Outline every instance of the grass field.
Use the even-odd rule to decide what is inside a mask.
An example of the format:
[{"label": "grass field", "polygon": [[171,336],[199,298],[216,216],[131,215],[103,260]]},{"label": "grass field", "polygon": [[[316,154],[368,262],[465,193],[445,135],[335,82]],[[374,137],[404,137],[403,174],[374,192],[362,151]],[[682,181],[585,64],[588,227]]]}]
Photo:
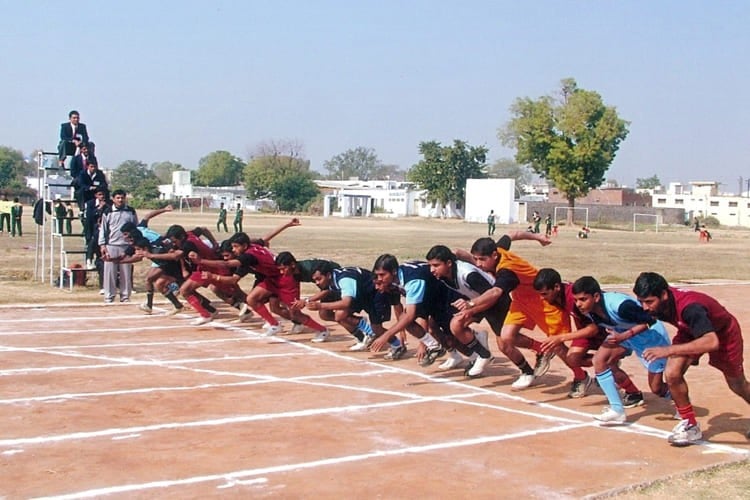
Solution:
[{"label": "grass field", "polygon": [[[713,230],[714,240],[708,244],[698,242],[698,237],[690,228],[680,227],[641,232],[606,230],[594,230],[586,241],[577,238],[577,229],[563,227],[551,246],[543,247],[533,242],[515,242],[513,249],[538,267],[554,267],[569,281],[584,275],[592,275],[607,285],[624,285],[629,289],[638,274],[647,270],[661,272],[673,283],[696,283],[706,280],[744,280],[750,276],[750,262],[746,257],[750,231]],[[421,258],[434,243],[467,249],[475,239],[486,235],[486,226],[453,220],[407,218],[395,220],[382,218],[350,219],[302,217],[302,225],[287,230],[273,240],[271,246],[275,251],[290,250],[297,258],[326,257],[346,265],[357,265],[370,268],[376,257],[383,253],[391,253],[403,260]],[[34,279],[36,227],[28,216],[24,223],[26,234],[23,238],[8,238],[7,233],[0,236],[0,284],[3,288],[0,303],[101,302],[93,273],[89,278],[89,286],[78,289],[72,294],[50,287],[47,275],[42,282]],[[742,498],[750,488],[750,465],[743,463],[669,480],[640,491],[627,492],[622,496],[660,498],[667,494],[693,498]],[[214,229],[215,214],[170,213],[153,220],[150,227],[162,231],[171,224],[180,223],[188,229],[200,225]],[[287,216],[249,215],[245,221],[245,230],[253,236],[261,236],[287,220]],[[147,265],[137,265],[136,287],[147,269]],[[495,238],[507,231],[523,228],[498,226]],[[222,232],[217,238],[229,236]]]}]

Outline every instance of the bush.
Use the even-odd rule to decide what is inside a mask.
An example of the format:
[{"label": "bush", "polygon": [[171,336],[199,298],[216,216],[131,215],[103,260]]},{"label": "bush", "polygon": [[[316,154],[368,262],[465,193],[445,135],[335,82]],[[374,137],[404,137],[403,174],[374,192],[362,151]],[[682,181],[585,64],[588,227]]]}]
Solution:
[{"label": "bush", "polygon": [[705,225],[707,227],[713,228],[717,228],[721,225],[718,219],[712,216],[710,216],[703,219],[702,218],[701,224]]}]

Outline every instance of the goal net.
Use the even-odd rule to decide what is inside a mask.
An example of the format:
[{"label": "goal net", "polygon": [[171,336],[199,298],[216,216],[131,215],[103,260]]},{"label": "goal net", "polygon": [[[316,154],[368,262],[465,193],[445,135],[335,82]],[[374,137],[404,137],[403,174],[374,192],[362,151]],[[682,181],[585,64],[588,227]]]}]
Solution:
[{"label": "goal net", "polygon": [[572,223],[582,225],[589,227],[589,208],[585,207],[554,207],[554,225],[559,225],[560,222],[567,223],[568,215],[572,210]]},{"label": "goal net", "polygon": [[633,213],[633,232],[650,230],[653,227],[658,234],[659,227],[662,223],[662,216],[657,214],[653,214]]}]

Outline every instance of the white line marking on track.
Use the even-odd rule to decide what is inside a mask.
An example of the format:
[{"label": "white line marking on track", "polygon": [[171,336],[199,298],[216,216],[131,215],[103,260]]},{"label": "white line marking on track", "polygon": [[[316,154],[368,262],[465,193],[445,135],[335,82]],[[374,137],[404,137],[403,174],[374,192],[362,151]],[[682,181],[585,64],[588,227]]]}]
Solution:
[{"label": "white line marking on track", "polygon": [[[0,405],[7,404],[19,404],[35,402],[62,402],[70,400],[139,394],[143,394],[159,392],[172,392],[227,388],[248,386],[268,383],[272,380],[253,380],[233,383],[208,383],[189,386],[154,387],[83,393],[72,393],[42,396],[0,399]],[[372,370],[360,372],[339,373],[324,375],[317,375],[296,377],[292,379],[279,379],[292,382],[296,381],[347,377],[366,377],[386,373],[386,370]]]},{"label": "white line marking on track", "polygon": [[128,434],[120,436],[113,437],[112,439],[113,441],[118,440],[124,440],[137,438],[141,436],[141,434],[139,433],[135,433],[131,434]]},{"label": "white line marking on track", "polygon": [[93,489],[43,498],[61,500],[88,498],[112,494],[136,492],[150,489],[189,485],[214,481],[243,479],[255,476],[289,472],[304,469],[308,469],[394,456],[410,454],[418,454],[455,448],[473,446],[553,433],[566,431],[588,426],[590,424],[571,424],[531,431],[524,431],[516,433],[480,437],[455,441],[451,441],[386,450],[377,450],[365,453],[345,456],[326,458],[307,462],[303,462],[238,471],[229,473],[200,476],[173,480],[168,480]]},{"label": "white line marking on track", "polygon": [[237,486],[248,486],[260,484],[264,484],[268,482],[267,478],[256,478],[258,479],[246,480],[233,480],[229,479],[225,484],[217,486],[217,489],[222,489],[229,488]]}]

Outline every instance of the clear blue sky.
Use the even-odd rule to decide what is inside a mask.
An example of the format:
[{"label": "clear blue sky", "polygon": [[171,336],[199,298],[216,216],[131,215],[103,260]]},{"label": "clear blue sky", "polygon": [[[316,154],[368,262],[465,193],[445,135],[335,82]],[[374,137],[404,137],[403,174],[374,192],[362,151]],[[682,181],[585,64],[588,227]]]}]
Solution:
[{"label": "clear blue sky", "polygon": [[306,156],[317,170],[334,155],[359,146],[374,148],[381,161],[406,169],[418,161],[418,142],[433,139],[447,144],[456,139],[490,148],[490,161],[514,155],[497,140],[497,129],[509,121],[509,107],[517,97],[537,97],[555,92],[562,77],[575,77],[580,87],[596,91],[630,123],[630,136],[624,141],[608,176],[632,187],[636,178],[657,174],[662,181],[719,180],[724,191],[738,191],[738,177],[750,178],[750,1],[509,1],[382,0],[378,1],[93,1],[0,0],[0,89],[7,114],[0,127],[0,143],[29,153],[35,149],[53,150],[69,110],[78,109],[96,144],[100,163],[110,168],[125,160],[178,162],[191,169],[209,152],[226,149],[244,160],[260,141],[294,139],[304,144]]}]

